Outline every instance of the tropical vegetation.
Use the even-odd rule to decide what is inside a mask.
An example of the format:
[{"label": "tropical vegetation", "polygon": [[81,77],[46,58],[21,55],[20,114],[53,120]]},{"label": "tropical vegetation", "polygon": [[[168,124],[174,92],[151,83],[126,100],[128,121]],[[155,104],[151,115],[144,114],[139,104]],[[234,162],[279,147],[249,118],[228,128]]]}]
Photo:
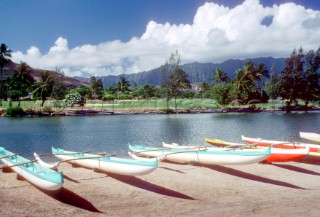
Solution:
[{"label": "tropical vegetation", "polygon": [[[279,100],[285,103],[284,108],[288,111],[298,106],[300,101],[306,109],[311,104],[319,103],[320,99],[319,73],[320,63],[320,50],[310,50],[305,54],[302,48],[292,51],[283,69],[272,69],[271,73],[263,63],[257,64],[247,60],[243,67],[235,71],[232,78],[220,68],[212,69],[212,76],[210,80],[196,84],[190,84],[188,76],[180,66],[181,57],[178,51],[172,53],[166,62],[161,66],[160,87],[149,84],[140,86],[132,83],[124,76],[120,78],[116,85],[104,88],[102,80],[91,76],[89,85],[72,89],[68,88],[56,74],[46,71],[41,72],[40,77],[36,80],[29,74],[30,68],[27,63],[21,62],[11,77],[3,78],[3,70],[10,60],[11,52],[5,44],[1,44],[0,57],[0,106],[8,105],[10,109],[7,113],[22,114],[21,109],[13,108],[12,101],[18,101],[16,107],[23,107],[21,101],[25,100],[29,102],[39,100],[39,106],[43,107],[48,99],[54,107],[66,107],[83,106],[87,103],[94,104],[108,104],[115,108],[115,100],[118,106],[122,99],[121,108],[133,106],[142,107],[148,104],[163,109],[168,112],[172,107],[176,111],[180,108],[198,107],[203,108],[205,104],[191,103],[198,100],[211,102],[207,106],[225,107],[249,105]],[[132,103],[134,99],[139,103]]]}]

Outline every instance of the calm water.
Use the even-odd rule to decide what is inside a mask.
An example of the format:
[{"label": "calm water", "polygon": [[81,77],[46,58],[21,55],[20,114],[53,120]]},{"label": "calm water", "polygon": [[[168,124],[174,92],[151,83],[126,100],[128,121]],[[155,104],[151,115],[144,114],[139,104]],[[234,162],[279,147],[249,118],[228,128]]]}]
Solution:
[{"label": "calm water", "polygon": [[320,133],[320,112],[310,112],[308,113],[294,113],[290,114],[280,113],[226,114],[148,115],[97,116],[81,117],[9,118],[0,118],[0,145],[13,152],[20,153],[24,156],[30,158],[35,151],[39,153],[50,153],[52,146],[74,151],[87,151],[100,152],[105,151],[118,154],[120,156],[127,156],[127,147],[128,143],[150,146],[155,146],[160,147],[163,141],[168,143],[175,142],[181,144],[191,144],[206,145],[203,139],[204,137],[220,139],[235,142],[241,142],[241,135],[270,139],[296,141],[304,141],[299,138],[299,131],[315,132]]}]

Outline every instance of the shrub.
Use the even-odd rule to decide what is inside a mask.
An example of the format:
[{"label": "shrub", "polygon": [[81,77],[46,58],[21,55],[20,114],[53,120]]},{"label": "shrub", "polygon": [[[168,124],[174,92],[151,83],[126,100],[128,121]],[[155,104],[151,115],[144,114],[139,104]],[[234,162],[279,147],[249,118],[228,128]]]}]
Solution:
[{"label": "shrub", "polygon": [[65,98],[66,100],[67,105],[71,106],[71,107],[76,104],[83,105],[84,105],[84,99],[78,92],[74,92],[74,93],[67,94]]},{"label": "shrub", "polygon": [[105,101],[112,100],[116,99],[116,96],[112,94],[107,94],[103,96],[102,100]]},{"label": "shrub", "polygon": [[132,95],[128,94],[122,94],[121,96],[120,94],[120,99],[132,99]]},{"label": "shrub", "polygon": [[15,107],[11,107],[6,110],[6,115],[12,117],[21,116],[25,115],[25,113],[23,109],[21,107],[17,106]]}]

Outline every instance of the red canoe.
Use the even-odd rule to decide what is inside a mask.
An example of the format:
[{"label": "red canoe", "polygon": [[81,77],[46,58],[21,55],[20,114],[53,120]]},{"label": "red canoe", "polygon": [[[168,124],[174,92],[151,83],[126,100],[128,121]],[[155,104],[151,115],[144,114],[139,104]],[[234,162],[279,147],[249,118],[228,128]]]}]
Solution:
[{"label": "red canoe", "polygon": [[320,145],[314,144],[303,143],[293,142],[280,141],[272,140],[266,140],[259,138],[252,138],[246,137],[242,135],[242,140],[250,144],[255,144],[259,146],[265,146],[267,147],[273,145],[278,148],[287,149],[299,149],[307,147],[309,147],[309,152],[312,153],[319,153],[320,151]]}]

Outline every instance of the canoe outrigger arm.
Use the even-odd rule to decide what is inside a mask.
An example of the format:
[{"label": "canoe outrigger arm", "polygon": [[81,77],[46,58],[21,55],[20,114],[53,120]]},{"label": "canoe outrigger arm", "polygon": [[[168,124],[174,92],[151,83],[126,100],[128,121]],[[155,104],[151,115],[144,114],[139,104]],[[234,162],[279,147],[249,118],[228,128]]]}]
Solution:
[{"label": "canoe outrigger arm", "polygon": [[50,169],[56,170],[61,162],[60,161],[55,163],[51,164],[45,162],[41,159],[40,158],[38,154],[36,153],[34,153],[34,156],[38,164],[39,164]]},{"label": "canoe outrigger arm", "polygon": [[31,163],[38,161],[36,160],[33,160],[29,161],[16,164],[12,164],[14,165],[0,167],[0,170],[8,168],[12,168],[13,167],[25,165]]},{"label": "canoe outrigger arm", "polygon": [[[106,157],[115,156],[115,154],[110,154],[103,152],[105,153],[98,153],[99,156],[88,157],[82,158],[74,158],[66,160],[59,161],[55,163],[51,164],[45,162],[41,159],[37,153],[34,153],[34,156],[38,164],[39,164],[50,169],[52,169],[56,170],[61,163],[65,162],[69,162],[79,160],[93,159],[102,158]],[[57,155],[61,155],[59,154],[54,154]],[[73,154],[72,152],[71,155]]]},{"label": "canoe outrigger arm", "polygon": [[144,152],[148,152],[165,150],[169,150],[172,148],[167,148],[152,150],[139,151],[133,152],[128,152],[129,155],[133,158],[137,160],[146,161],[154,161],[154,159],[158,159],[156,160],[161,161],[167,158],[168,155],[173,155],[183,153],[187,153],[194,152],[203,151],[207,150],[207,147],[197,147],[195,148],[184,148],[183,151],[176,152],[172,152],[165,154],[163,152],[163,155],[156,157],[150,158],[137,156],[136,154],[142,153]]},{"label": "canoe outrigger arm", "polygon": [[0,157],[0,159],[2,159],[11,157],[16,156],[22,154],[20,153],[16,154],[11,154]]},{"label": "canoe outrigger arm", "polygon": [[166,155],[163,155],[158,157],[150,158],[137,156],[135,153],[129,151],[128,153],[133,159],[142,161],[155,162],[153,161],[158,160],[159,162],[165,159],[166,157]]}]

